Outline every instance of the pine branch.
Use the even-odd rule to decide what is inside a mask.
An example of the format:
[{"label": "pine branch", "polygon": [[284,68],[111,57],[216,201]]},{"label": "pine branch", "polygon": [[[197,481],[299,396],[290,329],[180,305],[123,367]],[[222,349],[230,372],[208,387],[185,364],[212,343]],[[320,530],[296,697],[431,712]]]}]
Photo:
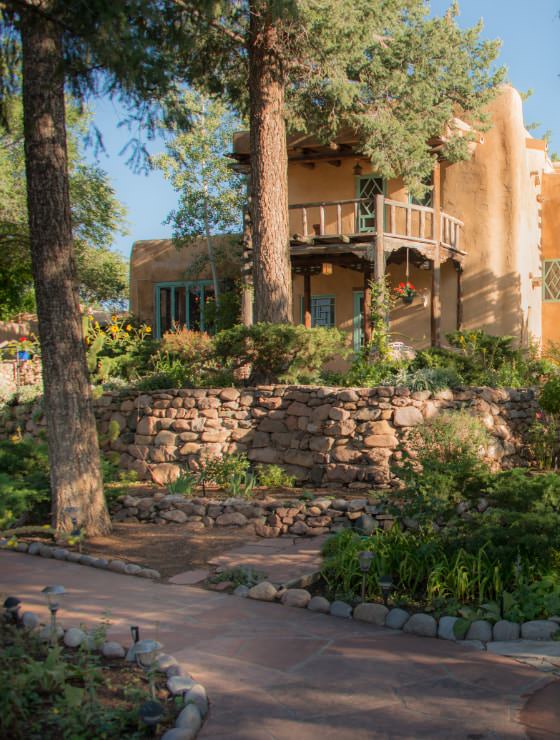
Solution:
[{"label": "pine branch", "polygon": [[173,0],[174,3],[183,9],[189,11],[197,19],[201,20],[206,23],[211,27],[233,40],[238,44],[245,45],[246,41],[244,37],[231,29],[227,28],[217,21],[206,17],[192,4],[183,0]]}]

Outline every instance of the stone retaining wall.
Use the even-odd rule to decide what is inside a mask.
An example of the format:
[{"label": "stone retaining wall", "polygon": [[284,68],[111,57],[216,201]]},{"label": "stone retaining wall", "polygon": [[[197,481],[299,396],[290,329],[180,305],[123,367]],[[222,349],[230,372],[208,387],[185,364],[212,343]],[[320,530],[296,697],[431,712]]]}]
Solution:
[{"label": "stone retaining wall", "polygon": [[[221,500],[198,497],[188,499],[180,495],[168,495],[157,493],[152,496],[138,496],[128,495],[120,497],[112,509],[112,518],[116,521],[150,522],[157,524],[184,524],[185,530],[194,532],[214,527],[246,527],[263,537],[275,537],[285,534],[316,536],[352,527],[369,534],[375,529],[391,529],[395,518],[388,511],[387,503],[367,498],[355,498],[351,500],[316,497],[311,503],[294,498],[287,500],[262,499],[246,500],[233,498]],[[415,521],[404,519],[404,526],[416,527]]]},{"label": "stone retaining wall", "polygon": [[[395,483],[390,472],[390,464],[402,455],[398,444],[406,443],[407,431],[444,410],[468,409],[480,418],[495,440],[489,450],[490,457],[504,468],[525,463],[524,436],[534,417],[537,406],[534,391],[479,388],[413,392],[403,387],[384,387],[360,389],[278,385],[244,389],[187,389],[139,393],[105,393],[95,403],[102,448],[117,455],[123,468],[137,471],[140,478],[164,485],[177,476],[182,466],[196,467],[201,457],[246,452],[252,463],[280,464],[301,483],[333,488],[348,487],[352,489],[384,488]],[[25,407],[10,407],[0,422],[0,434],[7,435],[19,429],[35,436],[44,424],[39,406]],[[110,438],[117,427],[118,437]]]}]

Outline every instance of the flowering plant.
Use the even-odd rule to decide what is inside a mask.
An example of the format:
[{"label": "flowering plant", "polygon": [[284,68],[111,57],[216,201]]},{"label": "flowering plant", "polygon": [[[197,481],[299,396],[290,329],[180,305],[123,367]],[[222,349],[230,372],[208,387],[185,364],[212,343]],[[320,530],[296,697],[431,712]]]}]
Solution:
[{"label": "flowering plant", "polygon": [[395,290],[396,295],[401,298],[413,298],[417,293],[415,286],[411,282],[407,281],[408,282],[400,282],[398,286]]}]

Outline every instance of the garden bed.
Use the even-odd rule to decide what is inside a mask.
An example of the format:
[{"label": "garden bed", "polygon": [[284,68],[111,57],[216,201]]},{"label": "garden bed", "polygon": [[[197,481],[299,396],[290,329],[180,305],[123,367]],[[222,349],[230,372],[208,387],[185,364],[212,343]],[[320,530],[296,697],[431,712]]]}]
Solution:
[{"label": "garden bed", "polygon": [[[43,740],[58,740],[62,738],[139,738],[151,736],[148,728],[141,722],[139,714],[141,705],[150,698],[147,674],[142,668],[121,658],[105,658],[96,651],[81,647],[72,649],[65,646],[50,646],[35,634],[0,622],[0,683],[3,687],[2,710],[0,718],[0,736],[16,740],[20,738],[39,737]],[[161,737],[167,729],[173,727],[180,708],[166,686],[167,676],[155,673],[154,677],[155,697],[164,711],[156,736]],[[13,672],[17,663],[17,675]]]}]

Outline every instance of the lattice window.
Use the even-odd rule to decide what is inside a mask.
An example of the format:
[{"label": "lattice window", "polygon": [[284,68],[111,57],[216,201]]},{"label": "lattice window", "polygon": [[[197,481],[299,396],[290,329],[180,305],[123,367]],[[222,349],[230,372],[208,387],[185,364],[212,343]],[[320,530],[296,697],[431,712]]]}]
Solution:
[{"label": "lattice window", "polygon": [[359,211],[359,219],[358,228],[359,232],[369,232],[375,230],[376,217],[375,212],[375,195],[384,195],[384,183],[383,178],[368,176],[366,177],[360,177],[358,181],[358,197],[362,199],[368,199],[368,201],[360,204]]},{"label": "lattice window", "polygon": [[[311,296],[311,323],[312,327],[322,327],[331,328],[335,326],[335,296]],[[304,300],[302,296],[301,301],[301,310],[302,324],[304,319]]]},{"label": "lattice window", "polygon": [[545,260],[543,264],[543,300],[550,302],[560,302],[560,260]]}]

